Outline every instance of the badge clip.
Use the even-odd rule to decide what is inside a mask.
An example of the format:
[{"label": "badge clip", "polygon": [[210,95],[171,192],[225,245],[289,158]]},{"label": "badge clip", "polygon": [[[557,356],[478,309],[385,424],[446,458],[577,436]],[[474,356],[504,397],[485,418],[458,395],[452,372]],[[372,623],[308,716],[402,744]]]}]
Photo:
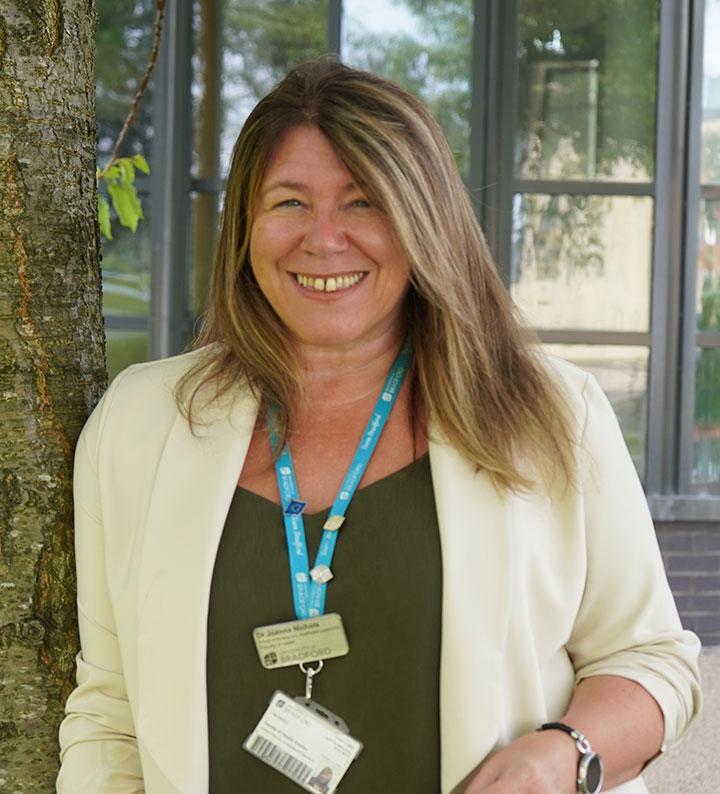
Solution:
[{"label": "badge clip", "polygon": [[299,663],[299,668],[306,675],[305,690],[305,702],[310,703],[312,696],[313,682],[314,676],[318,674],[322,669],[324,665],[323,660],[318,660],[318,666],[314,668],[307,666],[303,663]]},{"label": "badge clip", "polygon": [[331,580],[334,576],[330,568],[326,565],[320,564],[311,569],[310,574],[313,581],[318,584],[324,584]]},{"label": "badge clip", "polygon": [[335,514],[337,515],[330,515],[326,521],[323,525],[323,529],[327,531],[338,531],[343,524],[345,520],[345,516]]}]

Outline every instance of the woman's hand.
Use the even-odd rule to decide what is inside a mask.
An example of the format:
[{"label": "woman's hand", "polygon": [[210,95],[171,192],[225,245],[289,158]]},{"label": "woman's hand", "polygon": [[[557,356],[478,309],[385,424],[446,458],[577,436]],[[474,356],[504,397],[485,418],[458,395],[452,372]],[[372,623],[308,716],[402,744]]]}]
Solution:
[{"label": "woman's hand", "polygon": [[466,790],[466,794],[573,794],[576,790],[576,779],[578,764],[578,752],[572,739],[560,731],[549,730],[541,732],[534,732],[520,737],[484,762],[479,771]]}]

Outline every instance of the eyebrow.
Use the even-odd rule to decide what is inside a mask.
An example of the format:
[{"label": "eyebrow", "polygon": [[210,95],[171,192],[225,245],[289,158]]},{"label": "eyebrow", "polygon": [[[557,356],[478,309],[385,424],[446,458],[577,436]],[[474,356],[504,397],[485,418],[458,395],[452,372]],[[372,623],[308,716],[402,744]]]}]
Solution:
[{"label": "eyebrow", "polygon": [[[274,190],[281,189],[295,190],[304,192],[308,192],[308,186],[302,183],[283,180],[281,181],[272,183],[261,192],[261,197],[263,197]],[[358,185],[354,182],[350,182],[342,188],[342,193],[348,193],[354,190],[359,190]]]}]

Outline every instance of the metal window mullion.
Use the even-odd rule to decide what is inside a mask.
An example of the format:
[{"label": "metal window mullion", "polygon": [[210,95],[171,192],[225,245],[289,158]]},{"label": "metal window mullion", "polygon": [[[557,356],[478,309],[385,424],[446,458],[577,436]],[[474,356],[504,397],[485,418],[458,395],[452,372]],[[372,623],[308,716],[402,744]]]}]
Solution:
[{"label": "metal window mullion", "polygon": [[696,346],[702,348],[720,348],[720,333],[714,332],[698,332],[695,337]]},{"label": "metal window mullion", "polygon": [[195,177],[191,178],[189,187],[192,192],[205,194],[206,193],[221,193],[225,191],[226,184],[226,180],[219,176],[212,178],[203,177],[199,178]]},{"label": "metal window mullion", "polygon": [[152,158],[152,226],[151,230],[152,248],[150,351],[152,359],[179,353],[186,345],[190,327],[188,291],[188,239],[190,227],[190,181],[192,112],[191,95],[192,70],[191,66],[193,6],[192,0],[178,0],[168,4],[155,80],[153,111],[154,140]]},{"label": "metal window mullion", "polygon": [[646,347],[650,345],[651,335],[645,332],[627,331],[616,331],[566,328],[560,329],[552,329],[532,328],[532,332],[539,338],[542,343],[555,344],[600,345],[625,346],[637,346]]},{"label": "metal window mullion", "polygon": [[655,196],[655,184],[647,182],[640,182],[636,183],[603,181],[575,180],[550,180],[546,179],[530,180],[513,180],[513,189],[516,193],[557,195],[561,194],[578,195],[634,196],[651,197]]},{"label": "metal window mullion", "polygon": [[672,494],[676,488],[678,430],[677,421],[677,383],[678,339],[681,320],[680,280],[686,123],[689,16],[688,1],[677,2],[660,2],[660,12],[655,163],[656,186],[654,209],[651,308],[651,349],[649,378],[648,429],[645,484],[648,494]]},{"label": "metal window mullion", "polygon": [[703,65],[705,5],[704,0],[693,0],[690,27],[690,50],[685,187],[685,216],[683,264],[683,299],[682,350],[680,364],[680,382],[681,386],[679,420],[680,429],[679,448],[678,487],[680,493],[689,493],[692,489],[692,469],[694,461],[694,444],[693,440],[696,368],[697,323],[696,308],[699,208],[701,196],[700,177]]},{"label": "metal window mullion", "polygon": [[341,55],[342,39],[342,25],[343,5],[342,0],[328,0],[327,11],[327,25],[326,44],[328,53]]},{"label": "metal window mullion", "polygon": [[486,136],[487,164],[485,174],[487,192],[483,196],[483,219],[490,249],[505,283],[509,285],[511,272],[513,181],[517,110],[516,106],[518,75],[517,52],[520,0],[491,0],[488,24],[488,56],[486,104],[487,121]]},{"label": "metal window mullion", "polygon": [[720,184],[715,185],[701,185],[700,190],[701,198],[707,200],[716,201],[720,201]]},{"label": "metal window mullion", "polygon": [[471,101],[469,121],[470,130],[468,188],[479,220],[485,231],[487,227],[487,205],[493,190],[488,187],[488,122],[489,118],[488,95],[491,46],[490,34],[491,0],[473,0],[473,21],[471,61]]},{"label": "metal window mullion", "polygon": [[106,329],[111,330],[136,330],[143,331],[148,329],[150,319],[146,316],[134,315],[115,315],[109,314],[104,316],[104,324]]}]

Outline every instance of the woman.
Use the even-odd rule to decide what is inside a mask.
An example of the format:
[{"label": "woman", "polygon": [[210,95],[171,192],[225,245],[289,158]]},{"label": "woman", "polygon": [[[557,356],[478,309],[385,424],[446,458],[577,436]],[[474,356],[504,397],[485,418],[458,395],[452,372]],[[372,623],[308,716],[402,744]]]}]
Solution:
[{"label": "woman", "polygon": [[[646,792],[638,773],[651,758],[677,742],[699,707],[696,637],[680,628],[641,489],[608,402],[591,376],[528,348],[492,263],[447,144],[428,112],[403,89],[378,77],[326,61],[299,66],[259,103],[243,128],[233,154],[208,314],[198,350],[173,359],[132,367],[116,379],[84,429],[76,456],[77,555],[81,640],[77,682],[61,731],[60,792],[287,792],[309,787],[314,768],[334,768],[328,791],[518,793],[599,791],[604,763],[604,791]],[[324,753],[330,745],[343,751],[342,769]],[[348,723],[344,734],[328,711]]]}]

